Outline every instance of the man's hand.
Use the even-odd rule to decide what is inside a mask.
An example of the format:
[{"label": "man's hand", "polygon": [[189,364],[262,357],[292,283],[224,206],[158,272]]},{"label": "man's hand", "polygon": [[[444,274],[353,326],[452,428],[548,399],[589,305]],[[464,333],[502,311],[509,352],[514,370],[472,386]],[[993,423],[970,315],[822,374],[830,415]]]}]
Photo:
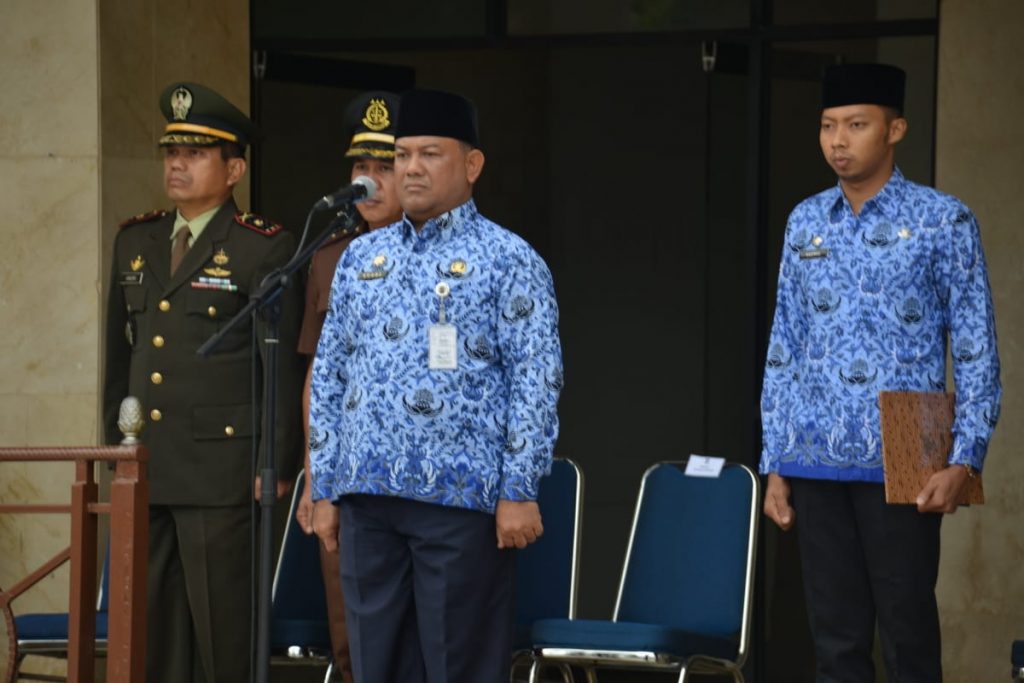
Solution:
[{"label": "man's hand", "polygon": [[775,473],[770,473],[768,476],[764,502],[764,514],[774,521],[784,531],[790,529],[795,521],[795,512],[789,503],[790,493],[790,486],[785,478]]},{"label": "man's hand", "polygon": [[967,469],[961,465],[951,465],[933,474],[926,483],[916,500],[918,511],[922,513],[928,512],[955,513],[969,480]]},{"label": "man's hand", "polygon": [[310,488],[307,485],[303,490],[298,503],[295,516],[298,523],[305,534],[310,535],[314,533],[313,522],[313,505]]},{"label": "man's hand", "polygon": [[[279,480],[276,485],[276,495],[277,499],[282,499],[291,489],[294,482],[290,480]],[[254,499],[259,500],[260,498],[261,484],[262,480],[260,475],[256,475],[254,482]]]},{"label": "man's hand", "polygon": [[313,504],[312,524],[314,531],[323,544],[326,550],[334,553],[338,547],[338,535],[340,523],[340,511],[329,499],[320,499]]},{"label": "man's hand", "polygon": [[543,527],[538,504],[534,501],[519,502],[499,499],[495,513],[496,521],[497,547],[501,549],[510,548],[524,548],[543,534]]}]

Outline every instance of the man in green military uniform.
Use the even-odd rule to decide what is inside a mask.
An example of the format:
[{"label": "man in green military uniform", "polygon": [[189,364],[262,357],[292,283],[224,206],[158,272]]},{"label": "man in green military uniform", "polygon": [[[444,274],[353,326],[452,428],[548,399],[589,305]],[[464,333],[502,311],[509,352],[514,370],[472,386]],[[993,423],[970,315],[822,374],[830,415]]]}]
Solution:
[{"label": "man in green military uniform", "polygon": [[[208,358],[198,357],[196,349],[230,320],[269,271],[287,262],[295,248],[293,237],[278,225],[237,209],[231,193],[246,171],[245,148],[257,131],[247,117],[220,95],[196,83],[174,83],[165,90],[159,103],[168,123],[159,143],[163,151],[165,189],[176,209],[141,215],[124,223],[115,241],[107,316],[104,409],[106,442],[117,443],[120,437],[116,423],[120,400],[129,395],[140,398],[148,423],[142,437],[149,451],[150,519],[148,598],[147,681],[248,681],[250,665],[252,445],[263,431],[252,415],[252,328],[248,323],[231,331]],[[282,481],[293,479],[301,442],[301,364],[296,349],[302,293],[289,288],[282,297],[275,452]]]}]

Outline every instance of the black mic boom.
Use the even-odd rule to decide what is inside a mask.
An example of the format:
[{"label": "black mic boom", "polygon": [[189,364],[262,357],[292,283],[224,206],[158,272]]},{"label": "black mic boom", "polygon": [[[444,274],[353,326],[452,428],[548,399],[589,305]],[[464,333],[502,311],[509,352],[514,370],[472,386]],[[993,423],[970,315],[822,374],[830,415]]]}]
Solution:
[{"label": "black mic boom", "polygon": [[377,187],[374,181],[366,176],[358,176],[352,183],[339,189],[335,192],[324,196],[313,207],[314,211],[333,209],[343,204],[354,203],[370,198],[376,193]]}]

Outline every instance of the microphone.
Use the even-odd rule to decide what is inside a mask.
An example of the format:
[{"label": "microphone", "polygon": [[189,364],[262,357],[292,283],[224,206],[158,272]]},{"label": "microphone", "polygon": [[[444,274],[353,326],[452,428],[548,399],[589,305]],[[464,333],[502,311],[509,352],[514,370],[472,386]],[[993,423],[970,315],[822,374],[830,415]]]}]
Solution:
[{"label": "microphone", "polygon": [[324,196],[313,207],[313,211],[332,209],[344,204],[355,203],[373,197],[377,190],[375,182],[367,176],[358,176],[351,184],[344,186],[335,192]]}]

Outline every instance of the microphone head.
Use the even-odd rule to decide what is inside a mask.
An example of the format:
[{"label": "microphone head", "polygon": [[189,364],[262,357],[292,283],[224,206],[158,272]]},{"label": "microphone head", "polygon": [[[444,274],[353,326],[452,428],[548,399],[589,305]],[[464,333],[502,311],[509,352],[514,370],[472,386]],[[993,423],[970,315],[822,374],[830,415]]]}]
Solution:
[{"label": "microphone head", "polygon": [[353,186],[358,185],[362,186],[367,190],[363,199],[368,199],[373,197],[379,189],[373,179],[364,175],[362,175],[355,178],[352,182]]}]

